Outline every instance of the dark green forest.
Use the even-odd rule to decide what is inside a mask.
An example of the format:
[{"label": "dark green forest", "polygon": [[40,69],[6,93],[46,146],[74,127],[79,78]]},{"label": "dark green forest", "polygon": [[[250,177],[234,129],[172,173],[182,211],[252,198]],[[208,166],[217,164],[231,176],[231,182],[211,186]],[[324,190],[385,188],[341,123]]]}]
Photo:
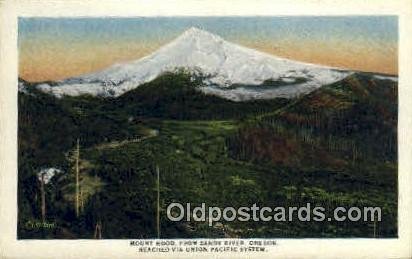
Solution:
[{"label": "dark green forest", "polygon": [[[161,238],[196,238],[309,237],[397,237],[397,82],[379,79],[365,73],[354,73],[343,80],[320,88],[307,95],[291,99],[277,99],[236,102],[203,93],[197,88],[202,87],[202,80],[193,80],[189,73],[167,73],[116,98],[108,98],[87,96],[58,98],[36,90],[36,84],[23,81],[26,91],[18,93],[18,117],[18,239],[156,238],[159,233]],[[300,222],[296,220],[292,222],[220,222],[211,227],[205,222],[172,222],[166,218],[166,206],[173,202],[222,207],[231,206],[235,207],[250,206],[255,203],[261,206],[305,206],[308,202],[315,206],[333,207],[368,206],[382,208],[382,221],[378,222]],[[43,168],[57,168],[61,170],[45,185],[39,180],[38,174]],[[160,230],[157,229],[157,168],[159,172],[160,214]],[[266,82],[265,87],[277,87],[277,82]],[[76,186],[76,169],[79,177]]]}]

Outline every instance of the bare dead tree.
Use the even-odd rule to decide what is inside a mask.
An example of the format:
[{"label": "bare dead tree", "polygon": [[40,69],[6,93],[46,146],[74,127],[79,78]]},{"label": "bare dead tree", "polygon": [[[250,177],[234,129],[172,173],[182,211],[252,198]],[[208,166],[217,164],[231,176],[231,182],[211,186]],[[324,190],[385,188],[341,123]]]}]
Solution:
[{"label": "bare dead tree", "polygon": [[101,221],[97,221],[96,226],[95,224],[94,239],[102,239],[102,226]]},{"label": "bare dead tree", "polygon": [[80,216],[79,215],[79,177],[79,162],[80,152],[79,143],[79,139],[77,139],[77,144],[75,154],[75,165],[76,183],[76,191],[75,196],[76,194],[75,201],[75,205],[76,217]]},{"label": "bare dead tree", "polygon": [[41,210],[42,222],[45,222],[46,216],[46,207],[45,190],[45,178],[44,180],[45,174],[41,174],[40,178],[40,182],[41,200]]},{"label": "bare dead tree", "polygon": [[157,181],[157,185],[156,183],[157,189],[157,216],[156,220],[157,224],[157,238],[160,238],[160,175],[159,168],[156,164]]}]

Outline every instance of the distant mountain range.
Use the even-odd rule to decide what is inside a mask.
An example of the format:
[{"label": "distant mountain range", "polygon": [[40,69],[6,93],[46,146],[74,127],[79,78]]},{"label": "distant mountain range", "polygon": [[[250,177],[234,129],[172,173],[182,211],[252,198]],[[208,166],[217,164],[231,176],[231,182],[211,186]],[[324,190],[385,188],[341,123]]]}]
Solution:
[{"label": "distant mountain range", "polygon": [[[204,86],[198,88],[205,93],[214,95],[235,101],[241,101],[255,99],[290,98],[308,93],[322,86],[342,80],[354,72],[352,71],[300,62],[274,56],[228,42],[216,35],[194,27],[187,30],[174,40],[148,56],[128,63],[113,65],[105,70],[59,81],[36,84],[37,89],[60,97],[65,95],[76,96],[87,94],[94,96],[117,97],[145,83],[150,82],[166,72],[174,72],[182,69],[191,73],[194,77],[201,78]],[[375,75],[389,79],[397,81],[396,77],[386,77],[382,75]],[[24,84],[19,84],[22,91]]]}]

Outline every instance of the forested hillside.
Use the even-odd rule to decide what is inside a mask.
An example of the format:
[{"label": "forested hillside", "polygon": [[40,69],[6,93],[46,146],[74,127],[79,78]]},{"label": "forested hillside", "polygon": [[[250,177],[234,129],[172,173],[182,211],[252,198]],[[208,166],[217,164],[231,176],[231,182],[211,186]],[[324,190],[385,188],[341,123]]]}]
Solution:
[{"label": "forested hillside", "polygon": [[[289,99],[252,100],[243,102],[235,102],[198,91],[203,83],[186,73],[167,73],[116,98],[107,98],[87,96],[57,98],[36,90],[35,85],[24,81],[25,91],[19,92],[19,191],[18,196],[19,212],[18,238],[153,238],[157,236],[156,220],[157,206],[160,207],[161,238],[219,237],[397,237],[397,83],[391,80],[380,79],[364,73],[355,73],[341,81],[320,88],[307,95]],[[166,218],[166,206],[172,202],[199,204],[203,202],[210,206],[250,206],[255,203],[265,206],[300,206],[308,202],[330,208],[337,206],[377,206],[382,208],[382,222],[223,222],[212,227],[200,222],[172,222]],[[43,188],[37,174],[44,168],[58,168],[62,173],[56,173]],[[43,205],[45,209],[46,221],[56,225],[49,228],[34,228],[29,223],[42,221]],[[157,204],[157,167],[160,175],[160,204]],[[76,214],[76,200],[79,196],[79,210]],[[76,185],[76,169],[81,177]]]}]

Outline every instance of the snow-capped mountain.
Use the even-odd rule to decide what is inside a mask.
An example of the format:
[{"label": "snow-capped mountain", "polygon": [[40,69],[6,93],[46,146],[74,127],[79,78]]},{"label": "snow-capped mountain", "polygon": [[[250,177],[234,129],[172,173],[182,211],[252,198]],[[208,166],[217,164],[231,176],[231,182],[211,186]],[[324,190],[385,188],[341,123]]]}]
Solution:
[{"label": "snow-capped mountain", "polygon": [[[292,97],[310,92],[320,86],[338,81],[348,76],[351,72],[323,66],[300,62],[278,57],[264,53],[232,43],[226,41],[219,36],[197,28],[190,28],[175,39],[155,52],[143,58],[127,63],[114,65],[102,71],[60,81],[56,85],[40,84],[38,88],[59,97],[65,95],[75,96],[85,94],[108,96],[118,96],[156,78],[164,72],[173,71],[179,68],[184,68],[195,73],[200,73],[207,76],[205,80],[206,86],[201,89],[206,93],[213,94],[236,101],[252,99],[264,99],[278,97]],[[259,87],[268,80],[276,83],[276,87]]]}]

